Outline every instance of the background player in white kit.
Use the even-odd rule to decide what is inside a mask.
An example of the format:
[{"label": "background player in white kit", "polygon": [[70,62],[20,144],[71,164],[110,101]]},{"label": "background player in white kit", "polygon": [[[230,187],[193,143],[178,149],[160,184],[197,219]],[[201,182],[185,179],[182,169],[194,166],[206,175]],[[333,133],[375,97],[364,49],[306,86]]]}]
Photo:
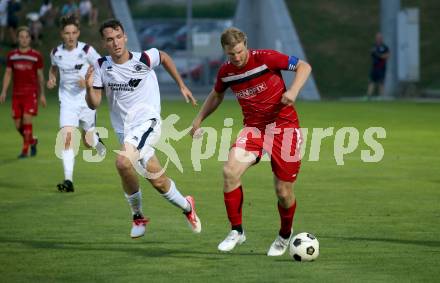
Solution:
[{"label": "background player in white kit", "polygon": [[143,236],[145,232],[145,227],[148,220],[143,215],[141,202],[142,197],[138,179],[134,167],[141,167],[143,171],[148,173],[147,178],[152,185],[163,197],[176,206],[181,208],[193,232],[201,233],[201,224],[195,210],[194,199],[190,196],[183,197],[172,180],[166,176],[155,154],[153,146],[160,135],[161,120],[160,115],[160,96],[157,78],[153,69],[161,64],[176,82],[187,102],[191,101],[196,106],[196,101],[178,73],[174,63],[170,56],[164,52],[153,48],[143,52],[131,52],[126,49],[127,38],[122,25],[118,20],[112,19],[103,23],[99,29],[106,48],[110,55],[101,58],[95,63],[94,67],[90,67],[86,75],[87,94],[86,99],[90,108],[95,109],[100,105],[103,88],[108,99],[112,125],[119,139],[121,150],[117,157],[116,167],[121,178],[124,191],[132,212],[133,220],[130,236],[136,238]]},{"label": "background player in white kit", "polygon": [[64,181],[56,186],[59,191],[74,192],[73,181],[73,172],[75,157],[73,146],[74,139],[73,134],[75,128],[81,127],[83,143],[87,147],[92,147],[96,149],[99,155],[104,156],[106,152],[106,148],[95,131],[96,111],[89,109],[85,100],[85,75],[89,66],[94,64],[100,56],[93,47],[85,43],[77,41],[80,34],[79,25],[79,21],[73,16],[61,18],[61,36],[64,43],[54,48],[51,53],[51,64],[47,86],[50,90],[56,86],[58,70],[60,75],[59,99],[60,101],[60,127],[62,131],[64,146],[62,153],[62,158],[64,170]]}]

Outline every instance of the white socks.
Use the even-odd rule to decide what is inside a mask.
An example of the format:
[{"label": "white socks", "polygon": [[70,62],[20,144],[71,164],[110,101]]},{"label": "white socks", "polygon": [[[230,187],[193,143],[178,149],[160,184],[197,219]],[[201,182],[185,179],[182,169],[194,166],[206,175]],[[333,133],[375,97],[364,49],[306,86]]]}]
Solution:
[{"label": "white socks", "polygon": [[[171,179],[171,184],[170,188],[168,192],[161,195],[171,203],[176,206],[180,208],[185,212],[191,212],[191,206],[184,196],[180,193],[176,187],[174,182]],[[133,215],[136,214],[142,214],[142,194],[140,189],[135,193],[131,195],[124,194],[127,200],[131,209]]]},{"label": "white socks", "polygon": [[168,192],[161,195],[167,200],[174,205],[180,208],[185,212],[189,212],[191,211],[191,207],[189,203],[178,190],[176,187],[175,183],[170,179],[171,184]]},{"label": "white socks", "polygon": [[93,132],[93,136],[92,147],[96,148],[96,147],[99,143],[99,137],[96,132]]},{"label": "white socks", "polygon": [[65,180],[68,180],[73,181],[73,171],[75,159],[74,153],[73,149],[69,149],[67,150],[63,150],[62,152],[62,156],[64,171]]},{"label": "white socks", "polygon": [[135,193],[131,195],[124,194],[128,202],[131,209],[133,215],[136,214],[142,214],[142,194],[140,188],[139,188],[138,192]]},{"label": "white socks", "polygon": [[86,135],[88,135],[92,134],[92,139],[90,142],[88,139],[87,144],[88,144],[93,148],[97,150],[98,154],[101,156],[105,156],[106,154],[106,148],[105,146],[100,140],[98,133],[96,132],[94,127],[88,129]]}]

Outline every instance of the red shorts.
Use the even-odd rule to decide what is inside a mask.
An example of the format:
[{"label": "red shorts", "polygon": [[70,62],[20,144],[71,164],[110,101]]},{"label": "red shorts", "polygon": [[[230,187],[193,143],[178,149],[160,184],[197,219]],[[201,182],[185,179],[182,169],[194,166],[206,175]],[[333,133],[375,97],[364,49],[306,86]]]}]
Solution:
[{"label": "red shorts", "polygon": [[34,95],[30,95],[14,96],[12,98],[12,116],[15,120],[16,119],[22,118],[24,114],[28,114],[34,116],[38,115],[38,107],[37,94],[32,94]]},{"label": "red shorts", "polygon": [[251,127],[246,127],[242,129],[236,141],[232,146],[242,148],[254,154],[257,158],[257,163],[261,158],[264,152],[270,156],[272,170],[276,177],[280,180],[288,182],[294,182],[300,169],[301,161],[300,147],[302,142],[301,131],[296,124],[291,123],[275,127],[267,127],[263,130]]}]

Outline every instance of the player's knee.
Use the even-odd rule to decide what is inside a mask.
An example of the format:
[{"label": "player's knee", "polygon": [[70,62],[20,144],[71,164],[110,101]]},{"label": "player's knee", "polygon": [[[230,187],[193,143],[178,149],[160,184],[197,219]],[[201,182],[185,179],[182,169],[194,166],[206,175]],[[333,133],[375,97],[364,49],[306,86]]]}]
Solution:
[{"label": "player's knee", "polygon": [[124,156],[119,155],[116,160],[116,167],[118,171],[123,171],[130,170],[132,166],[132,165],[129,159]]},{"label": "player's knee", "polygon": [[292,186],[285,183],[277,183],[276,186],[276,193],[277,197],[281,200],[290,199],[292,196]]},{"label": "player's knee", "polygon": [[276,192],[278,199],[283,200],[290,199],[291,195],[291,191],[287,190],[277,190]]},{"label": "player's knee", "polygon": [[239,174],[235,168],[231,164],[227,163],[226,163],[223,168],[223,173],[225,181],[226,180],[235,180],[240,178]]},{"label": "player's knee", "polygon": [[71,147],[72,139],[72,134],[71,132],[67,132],[65,135],[64,143],[65,149],[69,149]]}]

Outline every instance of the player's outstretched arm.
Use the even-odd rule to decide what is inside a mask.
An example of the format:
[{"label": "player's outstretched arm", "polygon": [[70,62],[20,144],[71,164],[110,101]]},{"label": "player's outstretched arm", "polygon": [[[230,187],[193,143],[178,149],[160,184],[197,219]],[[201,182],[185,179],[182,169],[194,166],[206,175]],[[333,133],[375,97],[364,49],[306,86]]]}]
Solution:
[{"label": "player's outstretched arm", "polygon": [[294,104],[299,93],[299,92],[304,85],[308,78],[310,74],[312,69],[310,65],[306,62],[301,60],[299,60],[297,64],[297,66],[295,70],[296,71],[296,75],[289,89],[283,94],[281,102],[288,105],[292,105]]},{"label": "player's outstretched arm", "polygon": [[218,93],[213,89],[208,96],[205,101],[201,109],[196,117],[193,122],[191,131],[190,133],[192,137],[197,136],[196,132],[198,132],[202,122],[212,113],[215,111],[222,102],[224,97],[224,93]]},{"label": "player's outstretched arm", "polygon": [[8,67],[7,67],[3,77],[3,81],[2,88],[0,96],[0,103],[4,103],[5,99],[6,101],[7,90],[8,90],[11,79],[12,73],[12,68]]},{"label": "player's outstretched arm", "polygon": [[85,98],[89,108],[93,110],[95,110],[100,104],[101,103],[102,91],[101,89],[95,89],[93,86],[94,78],[93,80],[94,74],[94,67],[90,65],[85,76],[86,92],[86,96]]},{"label": "player's outstretched arm", "polygon": [[165,69],[171,76],[174,79],[178,86],[187,103],[191,102],[193,106],[197,106],[197,102],[196,100],[193,96],[191,92],[185,84],[182,79],[179,73],[178,72],[174,62],[170,56],[165,52],[163,51],[158,51],[160,52],[161,62]]},{"label": "player's outstretched arm", "polygon": [[49,69],[47,85],[48,90],[49,89],[53,89],[56,85],[58,69],[56,66],[52,65]]}]

